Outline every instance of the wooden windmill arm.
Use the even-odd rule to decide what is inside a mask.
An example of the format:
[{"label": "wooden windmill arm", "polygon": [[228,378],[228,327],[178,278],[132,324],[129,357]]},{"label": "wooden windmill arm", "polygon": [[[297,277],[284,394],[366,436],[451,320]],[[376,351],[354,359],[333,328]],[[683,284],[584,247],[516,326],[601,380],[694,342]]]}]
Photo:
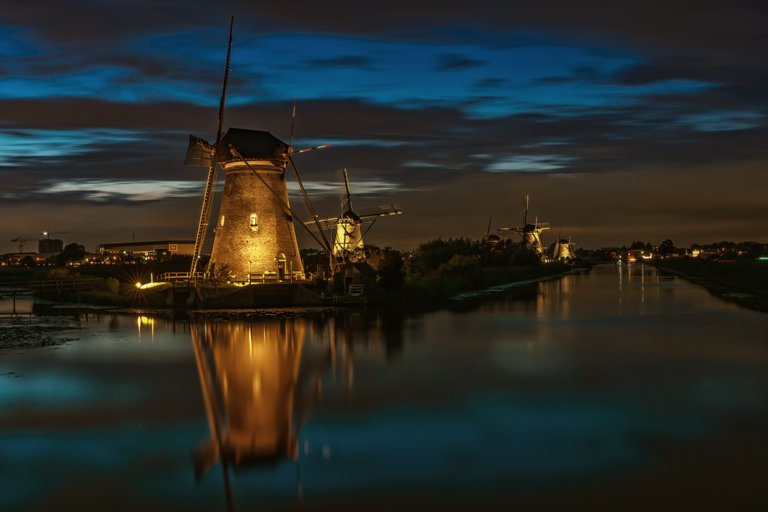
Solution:
[{"label": "wooden windmill arm", "polygon": [[365,214],[359,215],[359,219],[363,222],[370,222],[380,217],[398,215],[402,214],[402,210],[396,207],[392,207],[388,209],[383,209],[379,211]]},{"label": "wooden windmill arm", "polygon": [[319,230],[328,230],[335,229],[339,219],[337,218],[325,218],[327,219],[311,220],[304,222],[304,225],[308,227],[312,231],[316,232]]}]

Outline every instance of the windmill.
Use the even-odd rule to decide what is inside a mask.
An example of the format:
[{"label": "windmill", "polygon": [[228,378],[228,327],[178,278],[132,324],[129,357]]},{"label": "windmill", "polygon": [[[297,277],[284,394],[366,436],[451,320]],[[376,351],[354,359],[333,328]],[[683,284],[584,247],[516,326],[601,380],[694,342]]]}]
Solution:
[{"label": "windmill", "polygon": [[522,227],[511,227],[499,228],[497,231],[501,233],[510,231],[518,233],[521,237],[523,246],[529,250],[540,256],[544,256],[544,248],[542,242],[542,232],[549,229],[549,223],[539,223],[537,217],[533,224],[528,224],[529,195],[525,195],[524,200],[523,223]]},{"label": "windmill", "polygon": [[576,257],[574,246],[570,239],[558,238],[559,239],[550,246],[550,251],[552,255],[552,259],[558,261],[569,263],[574,261]]},{"label": "windmill", "polygon": [[496,247],[501,241],[501,237],[495,234],[491,234],[492,215],[489,215],[489,218],[487,228],[482,240],[483,243],[492,248]]},{"label": "windmill", "polygon": [[[351,194],[347,168],[342,170],[344,186],[344,192],[341,199],[341,212],[340,216],[304,223],[313,230],[335,232],[332,250],[332,254],[337,262],[359,263],[365,261],[365,255],[363,237],[380,217],[398,215],[402,214],[402,210],[397,205],[391,204],[380,206],[378,211],[364,214],[357,214],[352,207]],[[369,224],[363,232],[362,225]]]},{"label": "windmill", "polygon": [[201,138],[190,135],[185,164],[203,166],[208,168],[189,277],[193,279],[200,276],[197,272],[201,252],[210,221],[217,170],[222,170],[226,177],[215,226],[212,251],[205,275],[217,274],[231,281],[247,282],[255,274],[261,278],[272,277],[280,281],[305,278],[293,221],[295,216],[288,199],[285,177],[288,162],[292,166],[301,187],[308,210],[313,213],[291,155],[293,151],[290,146],[267,131],[237,128],[231,128],[222,136],[232,42],[233,17],[230,21],[228,46],[215,143],[211,144]]}]

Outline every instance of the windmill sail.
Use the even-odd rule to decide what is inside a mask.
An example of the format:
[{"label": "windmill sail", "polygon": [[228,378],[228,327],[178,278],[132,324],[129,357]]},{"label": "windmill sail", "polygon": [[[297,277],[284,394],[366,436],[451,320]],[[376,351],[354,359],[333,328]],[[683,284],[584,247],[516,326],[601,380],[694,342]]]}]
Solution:
[{"label": "windmill sail", "polygon": [[506,232],[515,232],[521,236],[523,246],[538,255],[543,257],[545,252],[542,240],[542,235],[543,231],[550,229],[548,222],[539,223],[537,217],[533,225],[527,222],[529,206],[529,196],[525,194],[523,202],[523,226],[499,228],[497,231],[501,233]]},{"label": "windmill sail", "polygon": [[[189,274],[190,278],[195,278],[197,267],[209,222],[213,192],[215,188],[217,162],[213,151],[208,150],[209,162],[209,169],[206,181],[203,197],[190,270]],[[223,121],[229,72],[234,18],[230,17],[228,44],[223,83],[218,115],[218,125],[215,145],[218,145],[221,139]],[[204,140],[191,136],[189,141],[192,147],[194,138],[194,146],[209,146]],[[193,154],[193,161],[198,161],[202,153],[198,152]],[[189,148],[186,156],[190,156]]]},{"label": "windmill sail", "polygon": [[185,156],[184,165],[209,168],[212,157],[213,146],[205,140],[190,134],[189,137],[189,143],[186,155]]}]

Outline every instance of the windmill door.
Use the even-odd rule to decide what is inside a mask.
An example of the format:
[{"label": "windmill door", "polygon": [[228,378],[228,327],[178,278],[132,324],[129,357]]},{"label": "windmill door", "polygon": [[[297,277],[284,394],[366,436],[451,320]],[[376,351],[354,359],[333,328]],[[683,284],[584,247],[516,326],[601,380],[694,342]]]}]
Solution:
[{"label": "windmill door", "polygon": [[286,277],[286,257],[284,253],[279,253],[277,260],[277,264],[278,268],[277,272],[279,280],[284,280]]}]

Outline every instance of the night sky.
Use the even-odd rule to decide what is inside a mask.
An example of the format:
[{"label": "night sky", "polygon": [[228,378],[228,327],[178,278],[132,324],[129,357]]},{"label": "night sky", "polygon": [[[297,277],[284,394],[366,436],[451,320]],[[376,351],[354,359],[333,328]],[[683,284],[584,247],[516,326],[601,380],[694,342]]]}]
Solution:
[{"label": "night sky", "polygon": [[[268,130],[288,141],[293,97],[298,98],[295,147],[331,143],[331,148],[296,157],[296,163],[321,215],[339,214],[337,169],[348,167],[357,210],[363,213],[385,203],[400,203],[405,215],[380,221],[366,241],[406,250],[434,237],[483,236],[491,213],[494,228],[520,224],[523,194],[531,195],[531,215],[552,223],[545,241],[571,236],[577,246],[596,247],[670,238],[678,245],[725,240],[768,240],[768,4],[763,0],[607,2],[541,1],[356,1],[322,2],[87,0],[57,1],[0,0],[0,253],[18,250],[9,240],[19,235],[38,236],[42,230],[65,231],[65,242],[79,241],[92,251],[101,243],[136,240],[193,239],[206,170],[182,165],[189,133],[214,140],[230,13],[235,16],[231,77],[225,125]],[[295,210],[304,213],[296,195]]]}]

